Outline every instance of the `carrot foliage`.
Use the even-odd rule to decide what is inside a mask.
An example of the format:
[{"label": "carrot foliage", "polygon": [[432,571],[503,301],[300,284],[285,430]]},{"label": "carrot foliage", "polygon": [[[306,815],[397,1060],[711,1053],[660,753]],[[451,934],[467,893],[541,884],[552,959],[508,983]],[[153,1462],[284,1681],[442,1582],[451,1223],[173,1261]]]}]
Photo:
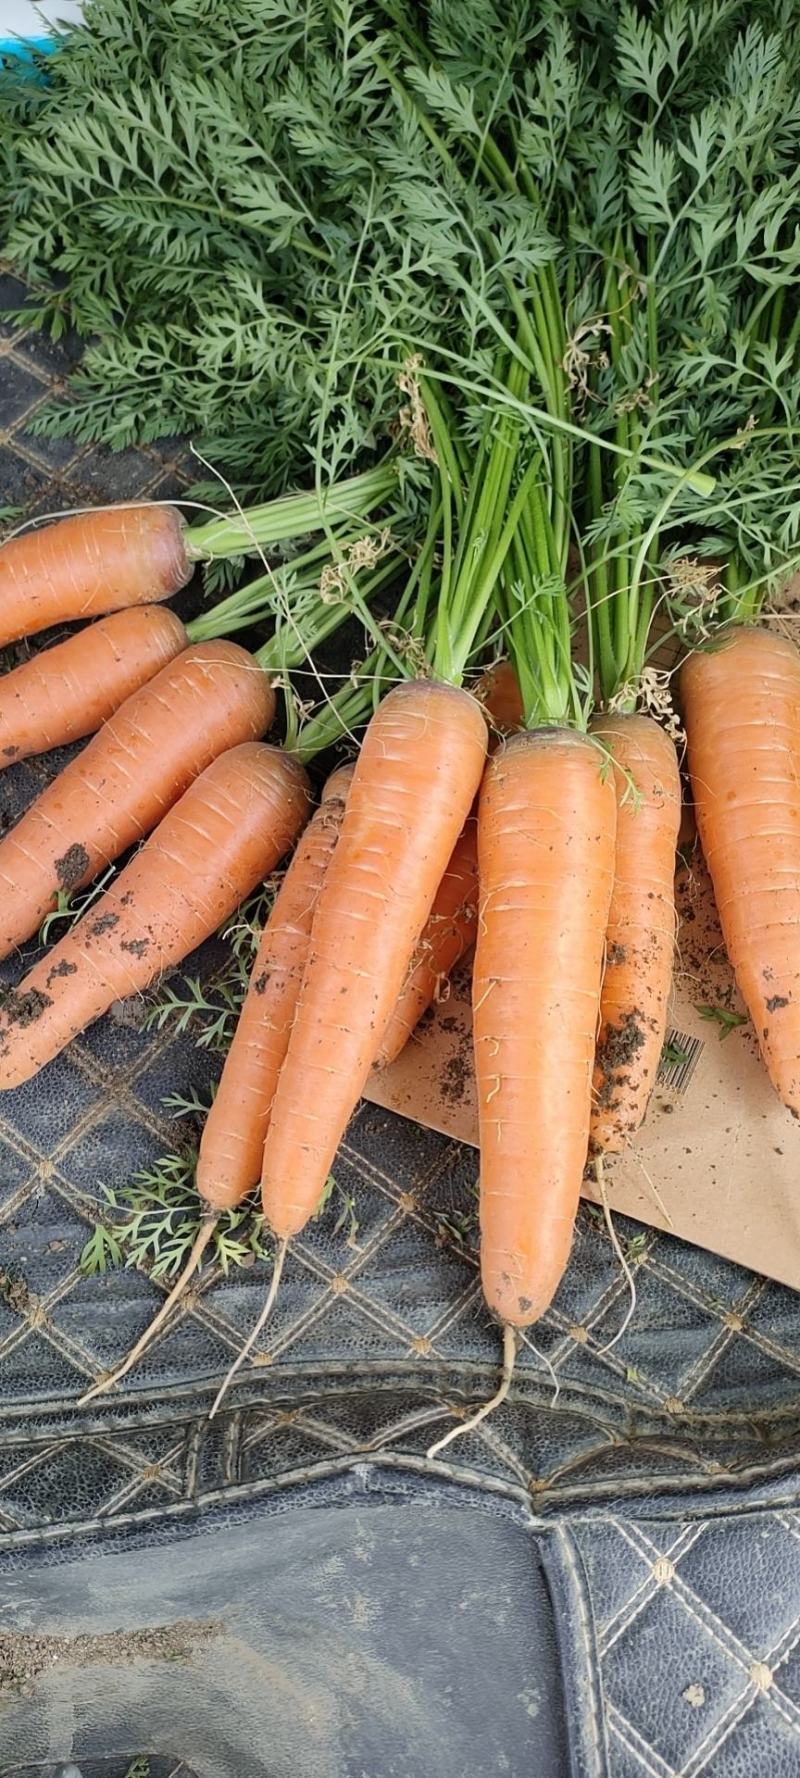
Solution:
[{"label": "carrot foliage", "polygon": [[[792,0],[661,0],[654,6],[610,0],[576,0],[556,9],[543,0],[290,0],[88,0],[84,27],[65,31],[59,55],[10,66],[0,77],[0,207],[3,249],[34,287],[26,313],[58,335],[70,324],[93,341],[73,384],[77,402],[36,422],[119,446],[180,431],[233,474],[244,497],[279,490],[302,478],[319,409],[327,411],[326,450],[332,476],[370,453],[396,415],[397,340],[453,354],[486,372],[497,350],[497,322],[511,335],[518,318],[512,291],[529,277],[535,288],[526,342],[544,408],[564,412],[570,382],[604,350],[591,263],[619,234],[626,246],[618,274],[635,296],[621,377],[644,436],[655,432],[647,396],[659,407],[658,436],[685,454],[767,412],[779,419],[796,406],[797,169],[800,146],[796,15]],[[576,277],[559,295],[550,271],[566,242],[575,250]],[[782,510],[782,546],[793,547],[797,520],[772,471]],[[659,322],[658,384],[648,383],[654,310]],[[651,493],[645,481],[625,488],[626,513]],[[763,484],[752,548],[768,525]],[[603,378],[590,403],[608,403]]]}]

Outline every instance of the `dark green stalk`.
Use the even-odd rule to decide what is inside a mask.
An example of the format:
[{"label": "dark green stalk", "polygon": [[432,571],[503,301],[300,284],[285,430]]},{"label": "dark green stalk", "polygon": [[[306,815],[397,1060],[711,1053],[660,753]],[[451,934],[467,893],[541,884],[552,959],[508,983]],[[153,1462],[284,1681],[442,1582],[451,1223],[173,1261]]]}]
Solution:
[{"label": "dark green stalk", "polygon": [[723,620],[732,624],[746,624],[754,622],[758,617],[766,589],[766,585],[749,584],[743,581],[742,565],[737,555],[731,552],[721,572],[724,594],[719,603],[719,613]]},{"label": "dark green stalk", "polygon": [[[525,471],[515,494],[511,495],[523,430],[517,418],[507,412],[496,413],[489,408],[472,472],[454,561],[444,560],[442,587],[435,626],[432,663],[436,675],[450,682],[460,684],[466,671],[527,497],[532,472]],[[515,360],[507,368],[508,388],[517,399],[524,393],[528,377]]]},{"label": "dark green stalk", "polygon": [[561,567],[560,541],[552,523],[550,507],[550,466],[538,452],[529,468],[534,471],[526,504],[503,573],[503,612],[521,691],[526,727],[548,724],[584,727],[587,715],[574,672],[572,656],[572,621],[569,599]]},{"label": "dark green stalk", "polygon": [[[546,433],[560,434],[583,445],[595,443],[602,452],[630,461],[633,454],[620,448],[614,439],[569,420],[562,420],[546,410],[531,403],[528,398],[518,399],[502,388],[494,388],[463,375],[456,368],[440,369],[431,364],[426,366],[425,374],[426,382],[447,382],[466,393],[477,395],[487,401],[496,401],[500,406],[518,414],[526,423],[537,422]],[[708,499],[715,489],[715,478],[700,467],[700,463],[710,459],[705,456],[686,470],[645,450],[638,459],[644,467],[651,468],[670,478],[682,488],[688,487],[702,498]],[[526,354],[519,352],[518,361],[526,368]]]}]

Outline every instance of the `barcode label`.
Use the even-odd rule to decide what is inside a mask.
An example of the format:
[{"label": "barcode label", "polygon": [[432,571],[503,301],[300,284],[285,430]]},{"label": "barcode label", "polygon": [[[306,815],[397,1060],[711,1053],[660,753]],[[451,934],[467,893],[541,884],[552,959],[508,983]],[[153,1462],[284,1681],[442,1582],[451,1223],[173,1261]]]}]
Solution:
[{"label": "barcode label", "polygon": [[704,1047],[704,1041],[675,1029],[670,1029],[667,1033],[657,1076],[657,1084],[668,1087],[679,1094],[685,1093]]}]

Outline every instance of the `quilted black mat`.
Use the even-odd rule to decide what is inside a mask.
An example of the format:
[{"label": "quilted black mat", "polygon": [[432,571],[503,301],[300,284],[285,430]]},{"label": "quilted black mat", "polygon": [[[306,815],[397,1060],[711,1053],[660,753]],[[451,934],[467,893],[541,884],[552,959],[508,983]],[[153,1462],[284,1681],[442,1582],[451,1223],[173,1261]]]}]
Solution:
[{"label": "quilted black mat", "polygon": [[[724,1738],[767,1711],[768,1739],[754,1740],[764,1772],[800,1770],[800,1666],[793,1657],[800,1630],[796,1602],[769,1609],[755,1577],[762,1556],[779,1594],[800,1596],[800,1528],[796,1482],[800,1427],[800,1315],[792,1292],[675,1240],[620,1220],[618,1229],[637,1280],[636,1313],[619,1342],[606,1351],[629,1305],[626,1286],[602,1225],[582,1210],[570,1269],[552,1309],[521,1349],[512,1397],[487,1423],[431,1467],[424,1454],[451,1403],[484,1399],[498,1375],[498,1337],[481,1304],[474,1246],[453,1234],[471,1201],[477,1163],[471,1151],[366,1105],[354,1117],[335,1172],[354,1202],[358,1230],[340,1226],[336,1203],[293,1245],[275,1313],[216,1421],[208,1425],[207,1407],[263,1302],[264,1270],[204,1271],[178,1317],[114,1393],[79,1411],[76,1397],[124,1354],[164,1297],[162,1289],[137,1270],[83,1278],[77,1262],[106,1185],[117,1186],[189,1137],[164,1106],[165,1095],[207,1089],[216,1063],[188,1039],[144,1032],[130,1005],[93,1028],[38,1080],[0,1103],[0,1555],[12,1563],[34,1549],[67,1552],[71,1540],[185,1523],[222,1502],[265,1501],[356,1472],[442,1478],[536,1515],[537,1523],[570,1519],[592,1579],[599,1651],[619,1777],[755,1770],[715,1762]],[[0,501],[35,513],[121,497],[174,497],[195,473],[180,444],[116,455],[32,436],[30,418],[67,371],[76,349],[2,326],[0,333]],[[669,1743],[634,1675],[662,1644],[693,1646],[693,1672],[684,1743]],[[57,757],[8,769],[0,781],[0,821],[10,823],[60,762]],[[211,982],[220,956],[212,945],[188,967]],[[719,1539],[735,1535],[743,1568],[721,1562]],[[20,300],[20,286],[0,276],[0,309]]]}]

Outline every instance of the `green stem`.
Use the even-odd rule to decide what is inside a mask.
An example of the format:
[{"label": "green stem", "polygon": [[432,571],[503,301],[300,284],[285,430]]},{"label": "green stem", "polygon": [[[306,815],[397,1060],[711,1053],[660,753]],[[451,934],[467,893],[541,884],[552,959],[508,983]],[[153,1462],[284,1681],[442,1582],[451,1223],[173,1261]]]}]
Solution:
[{"label": "green stem", "polygon": [[[583,444],[595,444],[603,451],[631,461],[635,453],[622,448],[613,440],[567,420],[563,420],[525,400],[519,400],[503,389],[495,390],[449,370],[440,371],[426,365],[426,381],[447,381],[465,392],[475,394],[486,400],[493,399],[529,420],[533,420],[547,429]],[[638,459],[641,464],[675,480],[681,489],[689,486],[700,498],[707,498],[714,492],[715,478],[705,473],[700,466],[708,457],[701,458],[687,470],[647,452],[641,452]],[[724,448],[730,448],[732,440],[728,441]],[[783,434],[784,428],[773,429]]]},{"label": "green stem", "polygon": [[[354,684],[351,679],[334,695],[326,698],[322,706],[302,727],[293,750],[302,761],[307,763],[317,754],[337,744],[368,720],[381,694],[392,659],[383,639],[356,671]],[[394,614],[394,623],[397,628],[408,623],[409,613],[414,611],[414,622],[424,625],[430,593],[428,572],[436,541],[436,533],[431,531],[409,577]]]},{"label": "green stem", "polygon": [[732,553],[721,572],[726,595],[721,603],[721,614],[727,622],[734,624],[747,624],[753,622],[758,615],[763,597],[763,589],[759,592],[758,583],[742,584],[741,565],[736,555]]},{"label": "green stem", "polygon": [[507,626],[522,696],[526,725],[581,723],[580,701],[572,665],[571,618],[565,584],[560,574],[560,556],[552,524],[542,459],[537,459],[532,467],[536,471],[503,573]]},{"label": "green stem", "polygon": [[230,514],[187,529],[184,540],[187,556],[192,561],[210,560],[256,552],[279,542],[326,528],[340,520],[363,518],[388,498],[397,485],[397,465],[387,461],[361,474],[330,484],[321,491],[305,492],[284,496],[240,514]]},{"label": "green stem", "polygon": [[[604,549],[596,538],[587,545],[587,558],[590,564],[591,584],[591,612],[594,629],[601,692],[604,703],[615,693],[618,673],[612,635],[608,562]],[[598,520],[604,508],[601,455],[597,445],[592,445],[589,452],[588,471],[588,486],[590,514],[592,519]]]},{"label": "green stem", "polygon": [[[452,592],[446,603],[440,601],[433,666],[439,675],[454,683],[462,682],[495,587],[538,470],[534,461],[528,466],[512,499],[510,495],[520,449],[522,432],[518,422],[508,415],[497,416],[489,409],[471,481],[470,495],[464,514]],[[513,360],[508,369],[509,387],[517,394],[524,391],[525,377]]]},{"label": "green stem", "polygon": [[[298,668],[313,655],[314,650],[337,631],[352,615],[352,608],[345,598],[336,602],[319,597],[309,610],[296,619],[292,616],[283,618],[273,636],[256,651],[255,657],[264,670],[276,672]],[[365,579],[360,590],[361,600],[370,603],[397,575],[397,558],[382,564]]]},{"label": "green stem", "polygon": [[185,627],[191,643],[230,635],[275,613],[276,604],[281,599],[288,600],[290,586],[301,594],[308,587],[314,589],[319,583],[319,571],[332,559],[327,543],[320,543],[234,591],[209,609],[201,613]]}]

